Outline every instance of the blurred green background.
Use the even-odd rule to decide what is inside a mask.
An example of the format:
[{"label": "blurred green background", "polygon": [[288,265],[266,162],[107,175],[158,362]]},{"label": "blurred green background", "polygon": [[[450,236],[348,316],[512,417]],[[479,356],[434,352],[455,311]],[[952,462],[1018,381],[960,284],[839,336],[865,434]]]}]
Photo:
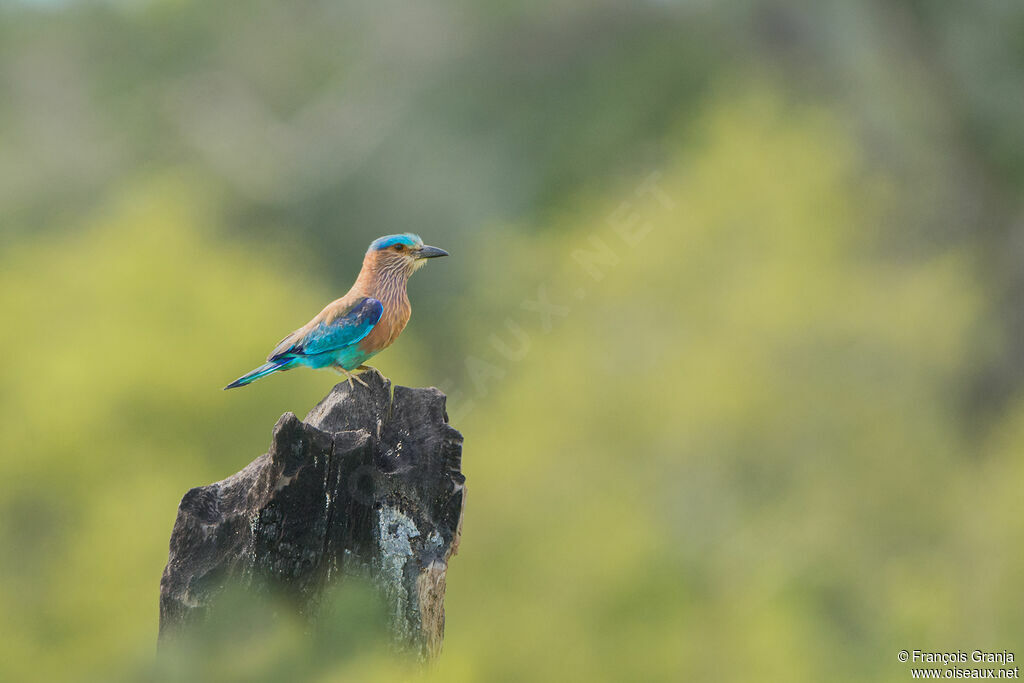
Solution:
[{"label": "blurred green background", "polygon": [[365,635],[373,611],[357,593],[340,595],[336,638],[310,643],[279,609],[169,667],[154,664],[158,586],[178,501],[186,489],[229,476],[267,448],[273,423],[287,409],[303,416],[338,379],[333,373],[291,372],[227,394],[220,387],[256,365],[277,340],[347,288],[372,237],[409,230],[453,253],[412,278],[413,319],[399,343],[374,363],[398,385],[436,385],[448,394],[453,423],[464,433],[468,498],[462,547],[449,568],[445,651],[430,680],[901,681],[910,678],[898,650],[1011,649],[1024,643],[1024,464],[1019,456],[1024,438],[1024,5],[1019,2],[709,0],[502,2],[70,2],[0,2],[0,680],[374,680],[410,675]]}]

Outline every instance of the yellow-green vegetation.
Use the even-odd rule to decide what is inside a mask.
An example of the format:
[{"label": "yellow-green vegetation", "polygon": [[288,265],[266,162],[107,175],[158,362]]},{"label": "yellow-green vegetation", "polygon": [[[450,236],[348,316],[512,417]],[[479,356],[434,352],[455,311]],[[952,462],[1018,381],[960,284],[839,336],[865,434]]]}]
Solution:
[{"label": "yellow-green vegetation", "polygon": [[[996,345],[973,251],[964,246],[936,245],[907,254],[887,248],[900,206],[897,184],[861,160],[854,134],[834,111],[798,105],[760,85],[719,94],[669,147],[679,150],[658,175],[638,174],[609,195],[580,194],[536,230],[510,230],[452,251],[476,262],[472,290],[458,293],[468,310],[487,308],[493,320],[445,310],[443,322],[472,360],[449,406],[464,436],[468,499],[462,548],[449,567],[446,651],[427,679],[488,681],[557,680],[904,680],[909,673],[894,662],[899,648],[1010,647],[1024,636],[1017,606],[1022,558],[1019,442],[1024,438],[1024,408],[977,426],[964,419],[962,382]],[[393,678],[404,670],[373,647],[336,649],[359,639],[373,612],[358,592],[338,598],[337,641],[306,642],[300,626],[275,609],[239,604],[244,627],[226,625],[237,659],[207,646],[153,667],[158,585],[177,502],[185,489],[230,475],[264,450],[281,411],[303,414],[336,380],[330,373],[291,372],[238,392],[220,392],[221,385],[256,363],[276,340],[337,293],[305,271],[302,251],[228,239],[219,226],[218,198],[171,174],[137,182],[67,232],[25,239],[0,251],[0,354],[0,479],[0,678],[8,680],[195,678],[204,667],[209,680],[274,680],[288,663],[318,680]],[[378,366],[398,384],[441,383],[429,359],[452,351],[424,346],[415,314],[410,328]],[[520,305],[542,287],[560,312],[548,319]],[[526,356],[498,352],[492,334]],[[591,262],[606,244],[616,257]]]},{"label": "yellow-green vegetation", "polygon": [[269,431],[284,404],[298,409],[319,390],[313,377],[301,377],[271,393],[229,397],[219,390],[223,378],[265,353],[266,342],[297,323],[293,305],[309,310],[325,292],[302,280],[300,269],[288,276],[269,250],[240,249],[199,237],[212,229],[208,202],[185,184],[168,177],[127,188],[120,199],[88,219],[72,237],[35,240],[2,254],[0,296],[6,320],[0,335],[4,355],[0,449],[3,453],[0,527],[4,543],[0,613],[4,630],[0,658],[9,680],[58,680],[77,676],[98,678],[152,655],[157,611],[156,588],[177,500],[191,485],[220,478],[265,449]]},{"label": "yellow-green vegetation", "polygon": [[[1008,437],[995,449],[966,436],[957,395],[980,338],[984,304],[969,251],[948,248],[895,259],[876,240],[890,208],[885,178],[866,176],[841,122],[826,113],[788,106],[767,92],[723,99],[709,109],[692,135],[702,141],[657,183],[664,195],[641,192],[643,177],[615,198],[568,219],[574,227],[532,247],[561,272],[548,284],[552,300],[570,309],[552,333],[532,329],[533,350],[494,391],[494,398],[466,416],[469,499],[464,552],[452,563],[448,649],[437,680],[468,671],[481,680],[723,680],[898,680],[894,644],[925,640],[955,649],[957,643],[1004,640],[1017,629],[1015,611],[995,597],[1000,589],[1013,593],[1021,504],[1012,484],[1021,468]],[[621,261],[589,271],[568,256],[581,245],[596,252],[592,237],[617,249]],[[628,247],[614,226],[640,240]]]}]

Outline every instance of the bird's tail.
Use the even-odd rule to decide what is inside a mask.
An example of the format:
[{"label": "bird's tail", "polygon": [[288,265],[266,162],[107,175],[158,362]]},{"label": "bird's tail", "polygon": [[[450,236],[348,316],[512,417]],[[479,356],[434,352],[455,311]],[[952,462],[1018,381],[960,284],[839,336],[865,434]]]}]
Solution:
[{"label": "bird's tail", "polygon": [[271,361],[251,371],[224,387],[225,390],[247,385],[261,378],[280,370],[285,370],[292,366],[292,359]]}]

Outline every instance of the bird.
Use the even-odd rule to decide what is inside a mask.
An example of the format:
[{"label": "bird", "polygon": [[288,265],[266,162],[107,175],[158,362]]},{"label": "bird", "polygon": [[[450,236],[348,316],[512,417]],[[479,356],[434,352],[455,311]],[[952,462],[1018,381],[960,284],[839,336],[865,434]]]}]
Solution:
[{"label": "bird", "polygon": [[302,367],[334,369],[347,377],[350,387],[354,390],[353,379],[364,386],[369,386],[354,373],[369,369],[364,363],[392,344],[404,329],[411,315],[411,307],[407,293],[407,283],[411,275],[430,259],[450,255],[445,250],[424,244],[420,236],[410,233],[382,236],[371,243],[364,257],[361,270],[355,282],[345,295],[329,304],[307,323],[282,339],[267,358],[267,362],[227,385],[225,390],[244,386],[276,372]]}]

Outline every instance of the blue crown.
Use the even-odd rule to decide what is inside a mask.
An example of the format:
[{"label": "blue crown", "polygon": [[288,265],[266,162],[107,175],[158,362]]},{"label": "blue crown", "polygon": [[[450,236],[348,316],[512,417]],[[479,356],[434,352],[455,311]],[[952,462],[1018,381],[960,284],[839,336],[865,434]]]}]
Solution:
[{"label": "blue crown", "polygon": [[397,244],[402,244],[408,247],[417,248],[423,246],[422,239],[417,235],[410,233],[398,234],[381,237],[373,241],[367,251],[387,249]]}]

